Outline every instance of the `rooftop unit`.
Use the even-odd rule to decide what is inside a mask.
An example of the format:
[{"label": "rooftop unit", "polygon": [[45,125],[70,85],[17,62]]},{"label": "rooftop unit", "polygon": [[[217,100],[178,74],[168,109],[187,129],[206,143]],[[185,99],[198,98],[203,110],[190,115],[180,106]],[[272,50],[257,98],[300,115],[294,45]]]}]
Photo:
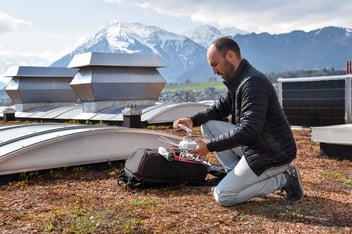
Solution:
[{"label": "rooftop unit", "polygon": [[[169,123],[178,118],[192,115],[207,108],[208,104],[198,103],[164,104],[157,103],[158,98],[166,82],[156,69],[165,66],[159,56],[154,55],[98,53],[93,52],[77,55],[71,60],[70,68],[40,67],[29,67],[21,66],[7,76],[12,78],[6,90],[15,105],[15,111],[12,107],[0,106],[0,119],[7,121],[14,119],[63,122],[71,120],[78,121],[90,121],[94,123],[103,121],[110,124],[119,125],[126,122],[130,118],[131,122],[136,119],[144,123]],[[127,111],[132,108],[137,111]]]},{"label": "rooftop unit", "polygon": [[77,96],[82,103],[83,112],[90,113],[94,113],[112,107],[122,107],[128,105],[149,106],[155,104],[166,82],[157,70],[157,68],[166,66],[159,56],[155,55],[129,54],[105,53],[91,52],[77,55],[76,55],[69,64],[69,68],[80,68],[74,77],[70,84]]},{"label": "rooftop unit", "polygon": [[77,97],[71,88],[70,83],[79,69],[74,69],[59,67],[44,67],[24,66],[20,66],[10,72],[5,76],[12,77],[5,90],[15,105],[16,111],[25,111],[36,107],[45,106],[54,106],[67,105],[67,103],[74,103],[77,101]]}]

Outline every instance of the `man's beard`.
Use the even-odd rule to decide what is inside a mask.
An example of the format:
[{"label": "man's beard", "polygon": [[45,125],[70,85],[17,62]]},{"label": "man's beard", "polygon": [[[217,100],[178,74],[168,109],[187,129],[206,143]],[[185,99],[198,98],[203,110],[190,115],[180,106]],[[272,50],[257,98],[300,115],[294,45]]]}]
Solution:
[{"label": "man's beard", "polygon": [[224,70],[221,75],[224,80],[227,80],[233,76],[236,70],[234,66],[225,59],[224,66]]}]

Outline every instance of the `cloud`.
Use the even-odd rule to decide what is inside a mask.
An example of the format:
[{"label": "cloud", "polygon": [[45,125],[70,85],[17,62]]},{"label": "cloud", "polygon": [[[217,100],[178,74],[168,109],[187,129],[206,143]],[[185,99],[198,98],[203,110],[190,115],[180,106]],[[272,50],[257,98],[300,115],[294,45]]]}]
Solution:
[{"label": "cloud", "polygon": [[14,17],[3,12],[0,12],[0,33],[15,31],[17,31],[29,28],[31,27],[31,23],[21,19],[17,18]]},{"label": "cloud", "polygon": [[352,10],[352,5],[349,0],[329,1],[313,0],[309,1],[303,0],[290,1],[272,0],[247,0],[249,1],[237,0],[232,1],[224,0],[205,0],[201,1],[197,0],[167,0],[104,0],[108,3],[127,4],[132,4],[139,7],[155,11],[156,13],[168,15],[175,17],[187,17],[194,22],[201,24],[207,24],[224,27],[230,27],[234,26],[243,29],[247,31],[260,32],[266,31],[272,33],[277,33],[288,32],[294,30],[312,30],[320,27],[333,26],[352,27],[350,17]]}]

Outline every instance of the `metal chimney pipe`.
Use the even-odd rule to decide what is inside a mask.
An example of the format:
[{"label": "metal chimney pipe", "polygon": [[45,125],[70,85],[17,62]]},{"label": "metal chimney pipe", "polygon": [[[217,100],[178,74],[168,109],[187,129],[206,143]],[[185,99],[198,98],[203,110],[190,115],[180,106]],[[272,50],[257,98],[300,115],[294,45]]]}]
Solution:
[{"label": "metal chimney pipe", "polygon": [[135,105],[132,104],[127,106],[122,110],[123,116],[123,125],[124,127],[135,128],[141,128],[141,115],[142,113],[140,109]]}]

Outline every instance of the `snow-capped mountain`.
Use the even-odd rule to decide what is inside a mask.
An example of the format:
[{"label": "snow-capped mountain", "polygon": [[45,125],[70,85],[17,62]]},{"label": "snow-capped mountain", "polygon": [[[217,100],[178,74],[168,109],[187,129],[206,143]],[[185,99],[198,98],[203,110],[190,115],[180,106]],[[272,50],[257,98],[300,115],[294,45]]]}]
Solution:
[{"label": "snow-capped mountain", "polygon": [[148,26],[137,23],[121,23],[113,20],[112,22],[100,30],[93,36],[87,40],[73,51],[62,58],[53,63],[52,66],[67,66],[73,57],[74,55],[87,52],[102,52],[123,53],[156,54],[162,57],[163,61],[167,64],[167,67],[159,69],[160,73],[169,81],[173,81],[178,80],[183,73],[197,65],[200,61],[204,61],[205,48],[195,42],[187,37],[170,32],[154,26]]},{"label": "snow-capped mountain", "polygon": [[208,25],[200,25],[191,30],[185,32],[184,35],[188,36],[190,38],[194,41],[206,48],[207,48],[212,41],[217,38],[223,36],[234,36],[238,34],[247,34],[249,33],[245,31],[234,27],[223,28],[219,29],[215,27]]},{"label": "snow-capped mountain", "polygon": [[8,69],[12,67],[16,67],[20,65],[25,66],[47,66],[51,63],[49,61],[39,56],[33,55],[16,54],[12,53],[4,52],[0,52],[0,76],[4,74],[8,71]]},{"label": "snow-capped mountain", "polygon": [[10,79],[11,78],[4,77],[11,68],[17,67],[21,65],[22,66],[47,66],[51,63],[48,60],[38,56],[34,55],[30,55],[20,54],[5,52],[0,52],[0,89],[2,89],[6,86]]},{"label": "snow-capped mountain", "polygon": [[67,66],[70,62],[74,55],[87,52],[100,52],[154,54],[159,54],[168,67],[158,69],[168,83],[174,82],[182,83],[188,80],[195,82],[207,81],[214,78],[206,60],[206,46],[218,36],[231,36],[237,41],[241,48],[242,56],[247,59],[259,70],[265,73],[289,71],[307,69],[318,69],[327,68],[344,69],[347,61],[352,59],[352,30],[339,27],[326,27],[308,32],[300,31],[294,31],[282,34],[256,33],[246,33],[235,28],[219,29],[207,25],[198,27],[184,35],[176,34],[154,26],[150,26],[137,23],[122,23],[113,21],[100,30],[70,53],[55,62],[50,66]]}]

